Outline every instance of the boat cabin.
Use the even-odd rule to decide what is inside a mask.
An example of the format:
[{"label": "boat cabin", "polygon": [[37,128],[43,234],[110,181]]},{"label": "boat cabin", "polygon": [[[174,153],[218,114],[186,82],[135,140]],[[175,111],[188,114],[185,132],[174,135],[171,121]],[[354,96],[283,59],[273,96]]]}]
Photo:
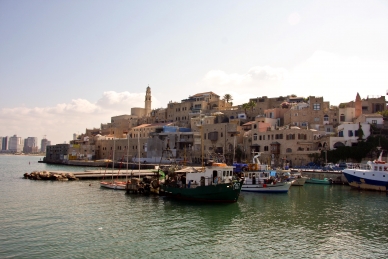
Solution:
[{"label": "boat cabin", "polygon": [[194,185],[196,184],[204,186],[221,183],[231,183],[233,178],[233,166],[227,166],[226,164],[222,163],[214,163],[210,166],[206,167],[205,168],[204,172],[191,172],[186,174],[186,185]]}]

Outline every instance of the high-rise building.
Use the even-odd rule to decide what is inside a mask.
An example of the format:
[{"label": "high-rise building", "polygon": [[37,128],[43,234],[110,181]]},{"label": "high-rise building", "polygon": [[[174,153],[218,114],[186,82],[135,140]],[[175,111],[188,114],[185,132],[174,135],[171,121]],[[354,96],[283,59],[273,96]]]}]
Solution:
[{"label": "high-rise building", "polygon": [[45,136],[41,141],[41,152],[46,152],[46,148],[47,146],[51,145],[51,141],[47,140]]},{"label": "high-rise building", "polygon": [[17,137],[16,133],[15,135],[9,138],[9,150],[12,152],[21,152],[22,150],[22,141],[21,137]]},{"label": "high-rise building", "polygon": [[24,142],[23,152],[26,153],[36,153],[38,150],[37,145],[38,141],[37,137],[29,137],[25,139]]},{"label": "high-rise building", "polygon": [[8,150],[9,144],[9,138],[7,135],[6,137],[2,137],[1,146],[1,150]]}]

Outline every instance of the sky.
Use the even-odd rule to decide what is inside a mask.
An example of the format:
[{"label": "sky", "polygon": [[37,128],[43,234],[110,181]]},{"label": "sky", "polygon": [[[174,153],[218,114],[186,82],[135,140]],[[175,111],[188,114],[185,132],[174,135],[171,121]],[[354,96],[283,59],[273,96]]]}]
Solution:
[{"label": "sky", "polygon": [[0,0],[0,136],[45,137],[54,144],[67,143],[72,139],[73,133],[82,134],[86,128],[99,128],[101,123],[109,123],[111,117],[131,113],[131,107],[144,107],[145,89],[150,85],[152,96],[152,109],[166,107],[169,101],[178,102],[197,93],[211,91],[221,96],[231,94],[235,105],[246,103],[249,99],[263,96],[274,97],[295,94],[299,96],[321,96],[332,105],[354,100],[358,92],[362,98],[385,96],[388,88],[388,2],[373,0],[310,1],[212,0],[167,0],[163,1],[73,0]]}]

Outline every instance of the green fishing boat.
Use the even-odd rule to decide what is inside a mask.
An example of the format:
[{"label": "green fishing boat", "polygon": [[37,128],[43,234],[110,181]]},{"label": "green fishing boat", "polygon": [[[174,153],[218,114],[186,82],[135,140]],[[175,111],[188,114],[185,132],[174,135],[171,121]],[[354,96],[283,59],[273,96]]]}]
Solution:
[{"label": "green fishing boat", "polygon": [[306,179],[305,183],[315,184],[319,184],[328,185],[332,184],[332,179],[324,178],[325,179],[309,178],[307,179]]},{"label": "green fishing boat", "polygon": [[201,170],[188,167],[184,169],[167,174],[164,183],[161,183],[159,190],[159,195],[181,200],[221,203],[230,203],[237,202],[242,186],[242,180],[233,176],[233,166],[228,166],[224,163],[212,163],[211,165],[205,167]]}]

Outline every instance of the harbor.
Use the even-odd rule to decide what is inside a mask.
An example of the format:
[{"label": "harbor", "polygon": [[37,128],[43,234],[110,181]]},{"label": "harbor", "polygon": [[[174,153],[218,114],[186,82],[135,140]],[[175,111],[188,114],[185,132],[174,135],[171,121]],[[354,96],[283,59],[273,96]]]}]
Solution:
[{"label": "harbor", "polygon": [[[384,258],[387,252],[386,243],[386,230],[388,226],[386,192],[360,191],[345,185],[324,185],[306,184],[301,187],[291,187],[287,194],[273,194],[241,192],[238,202],[230,204],[211,205],[176,201],[159,196],[127,195],[123,192],[100,187],[98,179],[87,179],[70,182],[42,181],[29,181],[21,178],[22,172],[40,171],[84,173],[88,168],[53,165],[38,163],[30,157],[22,156],[1,156],[0,183],[0,220],[3,224],[0,234],[2,245],[1,257],[39,258],[50,257],[88,258],[102,258],[119,257],[154,258],[169,258],[172,254],[187,258],[207,257],[262,258],[301,258],[332,257],[361,258]],[[261,240],[259,246],[251,240]],[[39,238],[44,235],[44,242]]]}]

